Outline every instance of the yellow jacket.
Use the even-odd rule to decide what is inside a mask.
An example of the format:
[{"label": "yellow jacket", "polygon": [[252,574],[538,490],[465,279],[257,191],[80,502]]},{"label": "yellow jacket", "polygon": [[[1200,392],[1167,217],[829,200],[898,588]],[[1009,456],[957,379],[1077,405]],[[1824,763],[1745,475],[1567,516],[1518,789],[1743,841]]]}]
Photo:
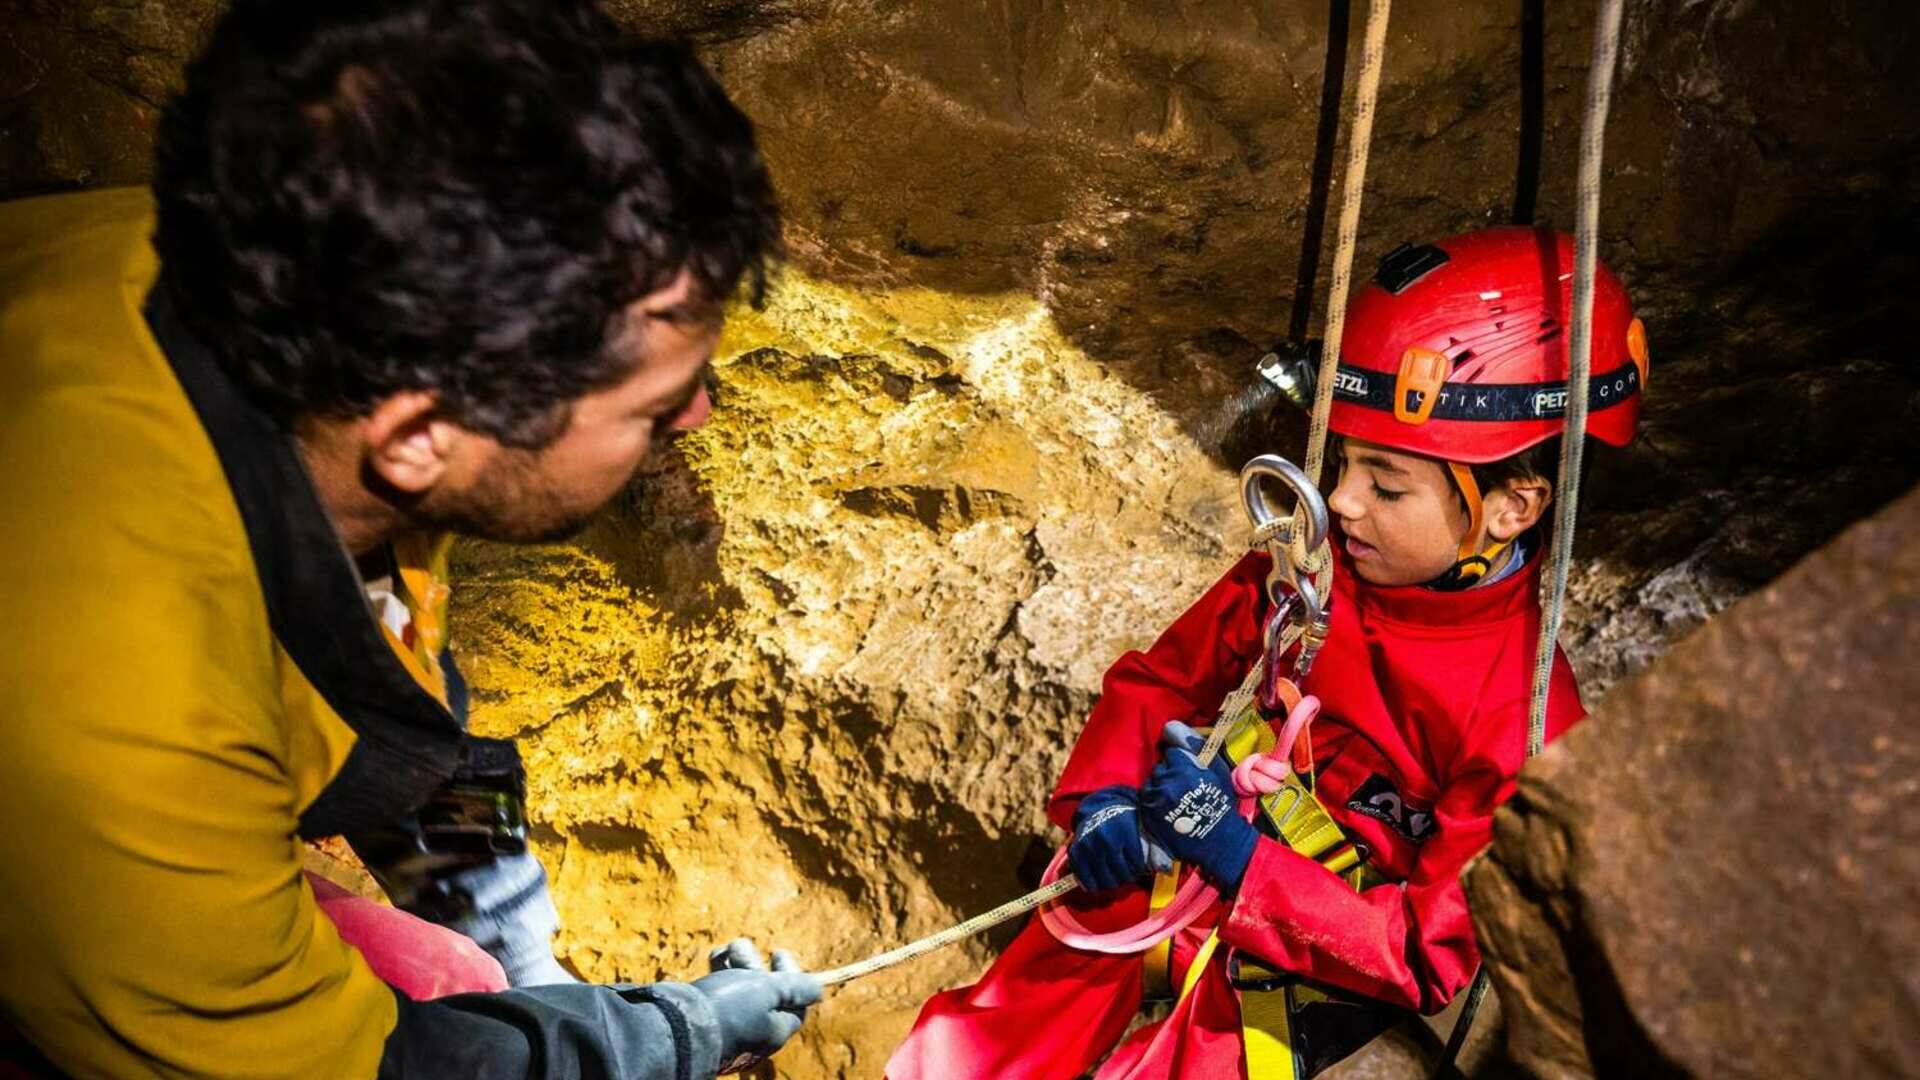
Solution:
[{"label": "yellow jacket", "polygon": [[[409,1003],[382,984],[321,915],[300,873],[302,839],[379,824],[410,809],[452,771],[463,732],[436,693],[432,648],[404,660],[389,647],[288,439],[243,400],[171,315],[149,244],[152,206],[146,191],[114,191],[0,204],[0,499],[9,527],[0,533],[0,1013],[64,1071],[81,1076],[303,1077],[596,1075],[595,1053],[644,1075],[649,1054],[700,1074],[720,1052],[700,995],[680,988],[622,994],[597,986],[507,993],[487,1007]],[[418,613],[437,618],[443,588]]]}]

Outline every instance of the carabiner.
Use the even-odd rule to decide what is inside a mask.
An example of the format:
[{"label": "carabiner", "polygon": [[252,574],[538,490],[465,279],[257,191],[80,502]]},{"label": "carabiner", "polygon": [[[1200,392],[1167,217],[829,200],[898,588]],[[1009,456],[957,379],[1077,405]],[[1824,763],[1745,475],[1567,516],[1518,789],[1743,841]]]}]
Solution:
[{"label": "carabiner", "polygon": [[1305,508],[1309,533],[1303,546],[1310,551],[1319,547],[1325,540],[1330,528],[1330,516],[1323,497],[1301,469],[1290,461],[1277,455],[1263,454],[1248,461],[1241,471],[1241,484],[1243,504],[1250,522],[1257,529],[1291,514],[1282,514],[1267,498],[1260,481],[1267,478],[1277,479],[1291,489],[1296,499],[1296,505]]},{"label": "carabiner", "polygon": [[[1308,531],[1302,546],[1308,553],[1321,548],[1330,530],[1330,515],[1323,496],[1300,468],[1284,458],[1271,454],[1254,457],[1241,470],[1242,503],[1255,530],[1273,532],[1282,521],[1303,520]],[[1291,545],[1280,545],[1274,536],[1268,546],[1274,565],[1267,578],[1267,594],[1274,611],[1266,627],[1270,662],[1277,665],[1278,657],[1273,655],[1281,627],[1290,621],[1300,628],[1303,638],[1293,674],[1296,680],[1307,676],[1330,623],[1327,597],[1321,596],[1311,574],[1303,574],[1293,560]],[[1284,483],[1295,494],[1295,508],[1284,516],[1268,498],[1262,482],[1270,478]]]},{"label": "carabiner", "polygon": [[[1260,455],[1249,461],[1241,470],[1243,506],[1256,531],[1267,530],[1283,522],[1303,517],[1308,531],[1302,547],[1310,552],[1319,548],[1327,537],[1330,519],[1324,499],[1302,470],[1286,459],[1275,455]],[[1269,599],[1277,608],[1282,601],[1277,588],[1283,581],[1299,599],[1301,607],[1297,614],[1303,626],[1322,620],[1325,608],[1325,599],[1319,595],[1309,575],[1302,575],[1287,549],[1275,542],[1268,545],[1275,564],[1267,582]],[[1291,488],[1296,497],[1296,511],[1283,516],[1268,499],[1261,482],[1268,478],[1277,479]]]}]

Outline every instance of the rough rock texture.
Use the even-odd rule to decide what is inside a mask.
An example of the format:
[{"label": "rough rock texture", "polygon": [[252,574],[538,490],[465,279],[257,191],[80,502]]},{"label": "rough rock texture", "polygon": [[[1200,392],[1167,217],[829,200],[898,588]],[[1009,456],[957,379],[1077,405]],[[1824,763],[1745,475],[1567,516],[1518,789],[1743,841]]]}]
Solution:
[{"label": "rough rock texture", "polygon": [[[745,314],[729,328],[721,410],[683,445],[691,473],[635,488],[634,503],[569,549],[468,551],[459,619],[481,728],[520,737],[533,779],[532,805],[567,926],[561,952],[588,976],[634,978],[684,972],[713,935],[746,932],[792,945],[818,964],[849,962],[1025,891],[1018,870],[1044,825],[1038,809],[1104,665],[1205,587],[1229,553],[1231,481],[1151,401],[1080,354],[1025,294],[961,301],[920,290],[857,293],[792,275],[764,314]],[[930,989],[965,980],[985,959],[982,942],[841,989],[781,1064],[795,1076],[873,1076]]]},{"label": "rough rock texture", "polygon": [[1912,727],[1920,686],[1920,492],[1865,522],[1673,648],[1650,671],[1616,690],[1590,721],[1556,744],[1523,775],[1520,792],[1497,816],[1495,846],[1469,875],[1479,932],[1511,1021],[1510,1050],[1521,1065],[1539,1076],[1888,1077],[1920,1075],[1920,928],[1920,738]]},{"label": "rough rock texture", "polygon": [[[795,262],[768,311],[736,322],[721,366],[722,413],[579,545],[537,550],[468,549],[457,628],[487,731],[522,734],[573,963],[596,977],[683,973],[712,934],[781,937],[819,963],[853,959],[1018,892],[1043,834],[1036,808],[1110,659],[1150,636],[1227,563],[1238,531],[1227,469],[1260,448],[1298,454],[1304,424],[1235,410],[1251,361],[1318,311],[1302,271],[1326,42],[1346,3],[914,0],[616,0],[634,25],[692,34],[759,126],[789,213]],[[1643,441],[1598,463],[1587,494],[1570,643],[1590,698],[1920,476],[1920,389],[1909,356],[1919,197],[1920,85],[1905,74],[1920,26],[1900,0],[1632,0],[1609,144],[1604,249],[1651,326],[1656,359]],[[1397,242],[1525,216],[1566,226],[1592,5],[1474,0],[1396,6],[1361,238],[1361,269]],[[153,118],[218,0],[0,0],[0,196],[141,179]],[[783,1066],[794,1075],[872,1076],[924,994],[978,970],[989,941],[839,990]],[[1410,1036],[1351,1066],[1357,1075],[1402,1075],[1431,1048]],[[1533,70],[1523,17],[1546,7]],[[1523,89],[1538,74],[1538,124]]]}]

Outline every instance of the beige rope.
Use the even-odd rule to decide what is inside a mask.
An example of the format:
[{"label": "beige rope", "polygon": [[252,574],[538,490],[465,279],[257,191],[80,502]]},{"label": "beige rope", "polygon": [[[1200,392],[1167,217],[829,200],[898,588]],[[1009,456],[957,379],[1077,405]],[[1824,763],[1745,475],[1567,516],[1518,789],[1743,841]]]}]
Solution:
[{"label": "beige rope", "polygon": [[[1559,504],[1551,552],[1551,572],[1537,652],[1530,704],[1526,757],[1536,757],[1544,747],[1545,721],[1553,656],[1562,620],[1577,516],[1580,472],[1588,407],[1593,296],[1605,128],[1620,34],[1623,0],[1602,0],[1596,23],[1593,58],[1589,73],[1578,177],[1572,327],[1569,343],[1568,403],[1558,480]],[[1468,990],[1467,998],[1434,1074],[1436,1080],[1447,1080],[1490,984],[1484,962]]]},{"label": "beige rope", "polygon": [[862,977],[936,950],[1026,913],[1079,887],[1077,879],[1070,873],[1062,876],[1049,885],[937,933],[855,963],[835,968],[818,974],[822,984],[830,986]]},{"label": "beige rope", "polygon": [[1349,158],[1343,181],[1343,196],[1328,303],[1327,322],[1311,417],[1308,445],[1303,471],[1317,487],[1322,473],[1335,377],[1338,363],[1377,97],[1392,0],[1371,0],[1363,48],[1361,77],[1356,92],[1349,141]]},{"label": "beige rope", "polygon": [[1536,755],[1543,749],[1545,716],[1555,644],[1562,623],[1576,523],[1589,394],[1591,331],[1605,128],[1620,31],[1622,0],[1604,0],[1596,27],[1593,60],[1589,75],[1578,179],[1575,260],[1569,350],[1568,401],[1558,483],[1559,503],[1553,539],[1552,573],[1537,652],[1529,720],[1528,757]]},{"label": "beige rope", "polygon": [[[1069,872],[1052,883],[944,930],[858,962],[820,972],[817,976],[824,985],[834,985],[872,974],[948,945],[1027,913],[1078,888],[1077,879]],[[1256,661],[1241,685],[1224,699],[1213,731],[1199,756],[1202,766],[1210,763],[1226,740],[1228,724],[1251,698],[1262,674],[1263,665]]]}]

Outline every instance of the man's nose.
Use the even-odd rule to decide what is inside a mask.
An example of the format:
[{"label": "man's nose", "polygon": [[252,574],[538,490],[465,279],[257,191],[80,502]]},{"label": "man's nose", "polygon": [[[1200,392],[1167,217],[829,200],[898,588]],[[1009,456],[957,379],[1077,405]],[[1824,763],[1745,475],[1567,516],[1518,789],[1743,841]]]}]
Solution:
[{"label": "man's nose", "polygon": [[700,427],[709,419],[712,413],[712,401],[706,386],[702,385],[685,407],[672,420],[669,425],[670,430],[678,431],[689,430]]}]

